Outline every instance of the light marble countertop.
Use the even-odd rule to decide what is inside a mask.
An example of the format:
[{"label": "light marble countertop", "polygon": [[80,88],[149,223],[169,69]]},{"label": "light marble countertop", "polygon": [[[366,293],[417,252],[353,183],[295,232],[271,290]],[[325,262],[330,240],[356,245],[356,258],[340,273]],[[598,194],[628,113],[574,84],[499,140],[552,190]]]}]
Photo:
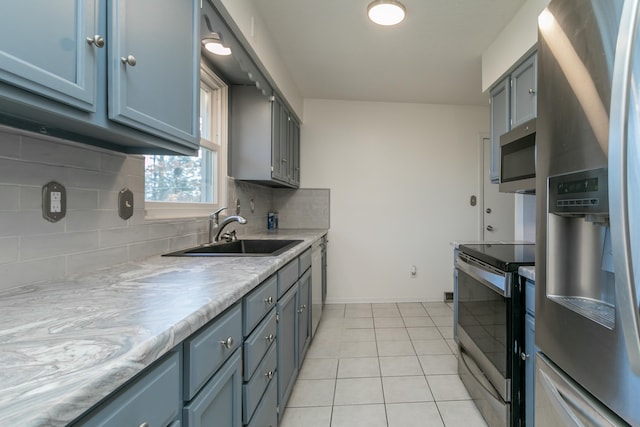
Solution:
[{"label": "light marble countertop", "polygon": [[234,303],[325,234],[328,230],[281,230],[250,237],[304,239],[302,243],[276,257],[153,257],[54,282],[17,288],[0,293],[0,309],[2,324],[0,331],[0,426],[63,426],[72,421]]},{"label": "light marble countertop", "polygon": [[526,278],[535,282],[535,266],[523,266],[518,268],[518,274]]}]

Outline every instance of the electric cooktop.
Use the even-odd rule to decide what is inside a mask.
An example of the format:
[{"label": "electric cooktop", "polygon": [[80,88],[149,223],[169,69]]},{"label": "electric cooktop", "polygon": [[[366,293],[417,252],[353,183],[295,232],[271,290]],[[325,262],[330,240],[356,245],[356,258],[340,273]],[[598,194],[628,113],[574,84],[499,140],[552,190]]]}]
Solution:
[{"label": "electric cooktop", "polygon": [[535,244],[509,244],[485,243],[483,244],[465,244],[459,246],[459,251],[475,258],[503,271],[510,272],[516,272],[520,266],[530,266],[535,265]]}]

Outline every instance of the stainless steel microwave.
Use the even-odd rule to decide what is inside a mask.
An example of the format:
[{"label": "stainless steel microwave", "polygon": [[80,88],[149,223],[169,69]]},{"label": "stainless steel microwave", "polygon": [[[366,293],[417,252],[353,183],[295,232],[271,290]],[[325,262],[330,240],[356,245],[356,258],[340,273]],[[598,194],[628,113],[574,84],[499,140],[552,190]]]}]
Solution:
[{"label": "stainless steel microwave", "polygon": [[500,137],[500,177],[499,192],[524,193],[535,193],[536,138],[536,119],[532,119],[514,128]]}]

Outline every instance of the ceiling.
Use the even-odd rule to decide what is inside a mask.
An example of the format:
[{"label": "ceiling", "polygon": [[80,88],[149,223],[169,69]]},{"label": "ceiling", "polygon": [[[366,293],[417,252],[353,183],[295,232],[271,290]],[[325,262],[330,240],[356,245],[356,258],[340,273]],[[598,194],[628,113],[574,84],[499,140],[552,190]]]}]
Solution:
[{"label": "ceiling", "polygon": [[371,0],[254,0],[274,41],[276,46],[303,98],[472,105],[487,105],[488,95],[481,93],[481,56],[522,5],[525,0],[401,0],[407,9],[407,19],[396,27],[383,27],[370,22],[366,16],[366,7]]}]

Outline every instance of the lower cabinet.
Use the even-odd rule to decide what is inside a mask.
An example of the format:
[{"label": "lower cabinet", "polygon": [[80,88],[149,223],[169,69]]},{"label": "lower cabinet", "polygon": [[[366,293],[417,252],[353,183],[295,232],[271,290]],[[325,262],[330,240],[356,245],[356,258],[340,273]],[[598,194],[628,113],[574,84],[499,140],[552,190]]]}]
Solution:
[{"label": "lower cabinet", "polygon": [[95,408],[89,411],[70,425],[79,426],[120,427],[125,426],[180,427],[276,427],[283,414],[311,340],[311,263],[309,250],[284,267],[243,298],[242,302],[234,305],[201,328]]},{"label": "lower cabinet", "polygon": [[281,418],[288,400],[297,376],[298,369],[297,352],[297,329],[296,327],[298,315],[297,308],[297,301],[298,287],[294,285],[278,302],[277,307],[278,318],[277,335],[277,352],[278,368],[277,372],[278,386],[278,405],[281,409],[278,416]]},{"label": "lower cabinet", "polygon": [[132,381],[122,390],[112,396],[105,402],[72,425],[79,426],[119,427],[127,425],[136,426],[148,425],[149,426],[169,427],[180,426],[180,409],[182,404],[180,396],[181,368],[180,351],[173,351],[155,363]]},{"label": "lower cabinet", "polygon": [[192,402],[186,405],[183,410],[183,423],[185,427],[209,427],[213,426],[242,427],[242,362],[241,351],[237,350],[233,355],[204,387]]},{"label": "lower cabinet", "polygon": [[298,290],[298,347],[297,349],[298,355],[297,359],[300,366],[302,364],[311,340],[311,271],[308,269],[299,281]]}]

